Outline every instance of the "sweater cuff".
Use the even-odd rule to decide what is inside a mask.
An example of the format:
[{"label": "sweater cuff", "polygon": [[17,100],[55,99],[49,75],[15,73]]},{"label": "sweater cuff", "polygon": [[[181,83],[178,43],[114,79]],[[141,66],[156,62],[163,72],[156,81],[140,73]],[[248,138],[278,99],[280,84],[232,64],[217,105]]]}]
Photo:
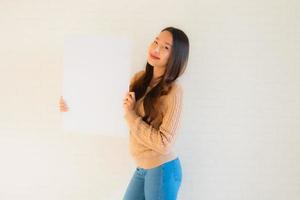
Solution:
[{"label": "sweater cuff", "polygon": [[127,112],[124,116],[125,119],[130,129],[131,129],[134,124],[136,121],[137,120],[141,117],[140,116],[136,114],[135,110],[131,110]]}]

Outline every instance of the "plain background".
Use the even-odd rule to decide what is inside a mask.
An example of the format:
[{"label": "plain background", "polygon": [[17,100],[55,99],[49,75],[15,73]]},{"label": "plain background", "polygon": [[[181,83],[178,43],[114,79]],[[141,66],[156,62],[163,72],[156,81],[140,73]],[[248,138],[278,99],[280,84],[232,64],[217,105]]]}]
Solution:
[{"label": "plain background", "polygon": [[147,47],[161,29],[167,26],[175,26],[185,31],[190,38],[191,50],[188,68],[180,80],[184,88],[184,109],[180,132],[176,146],[183,165],[183,181],[178,200],[296,200],[300,198],[300,74],[299,39],[300,3],[296,0],[249,0],[233,1],[209,0],[163,1],[151,0],[112,1],[90,0],[80,1],[60,0],[36,1],[30,0],[22,1],[0,0],[0,92],[0,200],[7,200],[116,200],[121,199],[134,170],[135,165],[129,155],[127,138],[113,138],[94,135],[65,133],[62,130],[62,116],[58,109],[58,102],[62,87],[63,55],[63,46],[64,36],[72,33],[85,34],[114,34],[127,35],[134,38],[131,73],[143,69],[145,64]]}]

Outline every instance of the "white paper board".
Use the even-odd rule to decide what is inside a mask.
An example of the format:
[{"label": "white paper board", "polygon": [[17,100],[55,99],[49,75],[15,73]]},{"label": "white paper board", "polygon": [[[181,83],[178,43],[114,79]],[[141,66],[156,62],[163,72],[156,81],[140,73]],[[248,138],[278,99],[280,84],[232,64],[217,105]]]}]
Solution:
[{"label": "white paper board", "polygon": [[122,105],[124,96],[128,89],[130,79],[131,75],[130,70],[131,66],[131,40],[125,37],[109,36],[79,35],[67,36],[64,41],[64,56],[63,64],[64,68],[63,75],[63,89],[62,94],[64,99],[69,107],[69,111],[63,113],[63,129],[67,132],[77,132],[89,134],[97,134],[115,136],[124,136],[128,134],[128,129],[123,117],[124,113]]}]

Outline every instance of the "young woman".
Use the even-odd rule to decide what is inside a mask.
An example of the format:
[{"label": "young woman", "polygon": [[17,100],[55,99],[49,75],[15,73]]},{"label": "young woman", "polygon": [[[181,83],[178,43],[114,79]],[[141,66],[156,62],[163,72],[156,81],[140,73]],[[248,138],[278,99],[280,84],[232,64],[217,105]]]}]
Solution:
[{"label": "young woman", "polygon": [[[138,72],[131,78],[128,92],[123,100],[124,117],[129,129],[129,146],[130,152],[135,161],[137,166],[124,195],[123,200],[176,200],[182,179],[182,171],[180,161],[173,147],[176,140],[181,114],[183,93],[182,87],[176,81],[179,76],[183,74],[187,65],[189,50],[189,41],[187,36],[182,30],[172,27],[167,27],[161,31],[157,37],[151,43],[148,49],[146,69]],[[60,102],[60,111],[65,113],[69,109],[62,96]]]},{"label": "young woman", "polygon": [[173,27],[167,27],[160,32],[150,45],[148,49],[147,62],[145,69],[135,73],[130,82],[129,91],[123,100],[123,107],[125,112],[124,117],[129,128],[129,146],[130,152],[135,161],[137,166],[125,193],[123,200],[176,200],[178,191],[181,185],[182,177],[181,163],[173,147],[176,139],[182,106],[183,89],[175,80],[185,71],[189,53],[189,39],[183,31]]}]

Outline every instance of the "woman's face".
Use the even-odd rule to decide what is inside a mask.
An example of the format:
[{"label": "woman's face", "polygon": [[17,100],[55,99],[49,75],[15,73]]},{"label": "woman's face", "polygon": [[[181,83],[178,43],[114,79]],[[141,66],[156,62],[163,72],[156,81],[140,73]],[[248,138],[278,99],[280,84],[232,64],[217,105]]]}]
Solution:
[{"label": "woman's face", "polygon": [[172,35],[169,31],[163,31],[157,36],[149,46],[148,49],[147,59],[148,63],[155,67],[166,67],[166,65],[170,56],[172,48],[172,44],[173,40]]}]

